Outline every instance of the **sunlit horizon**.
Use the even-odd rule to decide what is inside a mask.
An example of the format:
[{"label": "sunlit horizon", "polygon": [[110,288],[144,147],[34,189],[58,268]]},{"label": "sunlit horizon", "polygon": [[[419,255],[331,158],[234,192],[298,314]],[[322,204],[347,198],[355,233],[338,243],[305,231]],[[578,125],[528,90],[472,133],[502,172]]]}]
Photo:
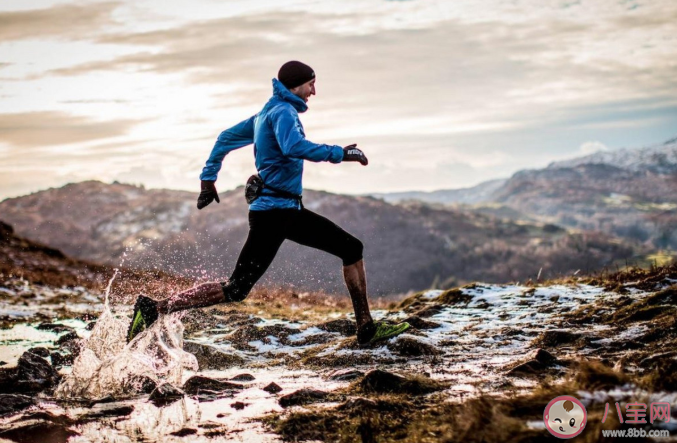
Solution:
[{"label": "sunlit horizon", "polygon": [[[94,1],[32,0],[0,3],[0,156],[0,200],[88,179],[197,192],[200,173],[219,132],[258,112],[271,95],[271,83],[280,65],[292,58],[306,62],[317,72],[317,95],[310,98],[309,111],[301,116],[309,141],[343,145],[355,143],[369,156],[370,166],[305,163],[304,188],[349,194],[466,188],[487,180],[510,177],[517,170],[544,167],[551,162],[600,151],[656,145],[677,136],[677,4],[666,0],[644,3],[634,1],[552,2],[487,0],[465,4],[436,1],[293,1],[283,3],[263,1]],[[246,147],[227,156],[216,186],[223,191],[239,187],[254,170],[252,147]]]}]

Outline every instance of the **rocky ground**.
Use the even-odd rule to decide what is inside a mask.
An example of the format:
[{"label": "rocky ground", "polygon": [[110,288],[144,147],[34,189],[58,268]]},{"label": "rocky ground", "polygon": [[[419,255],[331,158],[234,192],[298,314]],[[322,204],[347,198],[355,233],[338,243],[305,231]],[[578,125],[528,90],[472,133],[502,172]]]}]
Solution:
[{"label": "rocky ground", "polygon": [[[471,285],[446,291],[422,291],[394,304],[377,306],[374,315],[387,321],[409,321],[415,328],[399,337],[364,349],[356,345],[349,304],[318,294],[260,292],[242,305],[209,308],[167,318],[129,345],[123,343],[129,305],[113,302],[110,312],[104,304],[101,290],[79,286],[51,286],[4,274],[0,289],[2,328],[0,332],[0,359],[5,362],[0,371],[0,438],[15,441],[150,441],[478,441],[543,441],[551,437],[542,422],[546,403],[560,395],[573,395],[585,405],[588,415],[586,428],[577,440],[605,441],[600,430],[639,428],[618,422],[614,404],[665,402],[674,405],[677,394],[677,266],[533,285]],[[638,426],[642,429],[676,431],[673,420]],[[127,284],[124,275],[114,280],[112,294]],[[601,424],[606,403],[612,407],[607,420]]]}]

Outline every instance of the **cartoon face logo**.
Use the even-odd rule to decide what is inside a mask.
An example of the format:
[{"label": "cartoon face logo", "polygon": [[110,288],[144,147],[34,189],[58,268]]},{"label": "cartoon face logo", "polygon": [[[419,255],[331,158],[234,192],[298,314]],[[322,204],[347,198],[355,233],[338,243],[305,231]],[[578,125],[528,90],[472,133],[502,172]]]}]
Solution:
[{"label": "cartoon face logo", "polygon": [[550,401],[546,407],[544,413],[544,422],[547,429],[553,436],[564,439],[570,439],[580,434],[584,429],[587,419],[587,412],[583,404],[577,399],[571,396],[559,396]]}]

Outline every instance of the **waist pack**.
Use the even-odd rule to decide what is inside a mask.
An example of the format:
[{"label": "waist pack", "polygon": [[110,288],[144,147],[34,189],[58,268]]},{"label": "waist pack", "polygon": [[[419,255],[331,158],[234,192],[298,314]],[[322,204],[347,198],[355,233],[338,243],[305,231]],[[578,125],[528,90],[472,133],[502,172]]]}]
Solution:
[{"label": "waist pack", "polygon": [[299,204],[303,207],[301,195],[297,195],[287,191],[281,190],[269,185],[265,184],[262,178],[258,175],[252,175],[247,181],[245,188],[245,198],[248,204],[253,203],[258,198],[263,195],[293,199],[299,202]]}]

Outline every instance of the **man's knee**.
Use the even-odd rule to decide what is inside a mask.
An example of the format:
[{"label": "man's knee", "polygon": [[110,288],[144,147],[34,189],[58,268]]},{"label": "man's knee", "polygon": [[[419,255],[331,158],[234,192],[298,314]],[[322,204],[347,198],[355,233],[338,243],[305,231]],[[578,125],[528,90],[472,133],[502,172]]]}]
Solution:
[{"label": "man's knee", "polygon": [[244,288],[232,282],[221,282],[221,286],[224,294],[225,302],[241,302],[245,300],[249,293],[251,288]]},{"label": "man's knee", "polygon": [[355,237],[351,236],[347,243],[346,252],[342,258],[344,266],[349,266],[354,264],[363,259],[363,255],[364,245],[360,240]]}]

